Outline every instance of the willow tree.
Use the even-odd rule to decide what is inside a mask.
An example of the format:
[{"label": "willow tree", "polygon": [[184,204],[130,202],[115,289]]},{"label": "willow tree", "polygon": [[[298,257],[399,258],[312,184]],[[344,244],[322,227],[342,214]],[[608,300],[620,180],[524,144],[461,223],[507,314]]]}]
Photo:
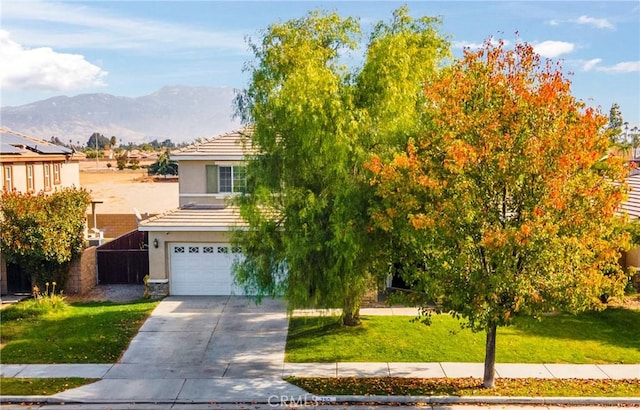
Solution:
[{"label": "willow tree", "polygon": [[556,310],[574,312],[601,307],[600,296],[620,294],[626,280],[618,264],[619,250],[627,244],[628,236],[617,229],[618,221],[615,213],[625,195],[625,169],[619,158],[607,157],[608,137],[605,127],[606,116],[576,100],[559,66],[549,61],[543,63],[528,44],[518,44],[513,51],[488,42],[480,51],[467,50],[463,58],[441,72],[437,78],[426,86],[423,130],[407,146],[406,150],[388,162],[374,155],[368,166],[373,173],[381,205],[374,216],[381,229],[403,239],[402,246],[416,259],[415,270],[406,273],[415,290],[422,291],[427,297],[441,302],[443,309],[465,319],[472,330],[486,332],[484,386],[493,387],[497,327],[509,325],[518,315],[535,315]]},{"label": "willow tree", "polygon": [[360,25],[354,18],[343,18],[334,13],[312,12],[305,17],[271,25],[265,32],[261,42],[250,44],[256,60],[249,68],[251,79],[248,89],[237,100],[239,110],[245,122],[252,124],[251,141],[258,154],[249,162],[247,169],[248,194],[238,197],[242,217],[248,222],[248,228],[235,232],[233,242],[243,248],[244,259],[235,265],[236,279],[250,293],[277,295],[284,294],[291,309],[303,307],[340,307],[343,311],[343,324],[358,325],[360,301],[368,287],[387,273],[387,266],[379,256],[386,252],[387,244],[372,231],[369,210],[375,195],[363,171],[363,165],[369,154],[397,141],[401,124],[395,120],[417,114],[423,84],[446,52],[447,45],[434,28],[436,21],[431,19],[412,20],[405,7],[395,12],[390,24],[379,24],[372,34],[363,67],[359,69],[350,68],[345,63],[353,57],[360,40]]}]

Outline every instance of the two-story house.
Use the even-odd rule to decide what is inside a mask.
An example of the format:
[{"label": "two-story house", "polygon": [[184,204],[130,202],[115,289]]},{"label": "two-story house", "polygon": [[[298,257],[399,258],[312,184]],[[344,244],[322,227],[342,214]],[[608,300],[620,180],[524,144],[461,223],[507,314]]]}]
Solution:
[{"label": "two-story house", "polygon": [[[74,186],[79,187],[79,160],[85,158],[84,154],[74,152],[70,149],[14,131],[4,127],[0,127],[0,175],[3,191],[16,191],[26,193],[52,192],[58,188]],[[16,266],[6,266],[5,260],[0,253],[0,294],[25,292],[30,293],[30,283],[27,277],[21,273]]]},{"label": "two-story house", "polygon": [[13,131],[0,126],[0,162],[1,166],[0,173],[2,177],[2,190],[7,191],[32,192],[49,192],[61,187],[79,186],[79,160],[84,158],[83,154],[75,153],[71,149]]},{"label": "two-story house", "polygon": [[171,158],[179,163],[179,208],[139,222],[138,230],[149,232],[149,262],[150,288],[156,296],[171,295],[219,295],[242,294],[241,290],[233,286],[233,274],[231,269],[234,258],[240,256],[240,250],[230,246],[229,241],[231,230],[242,225],[237,208],[228,205],[229,197],[242,191],[245,187],[245,160],[253,153],[249,136],[250,129],[232,132],[200,142],[171,154]]}]

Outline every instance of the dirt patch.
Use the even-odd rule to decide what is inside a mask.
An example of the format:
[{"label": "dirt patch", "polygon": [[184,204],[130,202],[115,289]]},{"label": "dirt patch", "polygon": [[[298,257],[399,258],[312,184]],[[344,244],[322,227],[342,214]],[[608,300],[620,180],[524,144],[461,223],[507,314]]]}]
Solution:
[{"label": "dirt patch", "polygon": [[92,198],[104,201],[96,206],[96,213],[101,214],[134,214],[134,207],[141,213],[158,214],[178,207],[179,201],[178,180],[174,179],[166,182],[157,183],[153,177],[148,176],[145,169],[131,170],[104,169],[98,170],[85,169],[80,171],[80,184],[91,193]]}]

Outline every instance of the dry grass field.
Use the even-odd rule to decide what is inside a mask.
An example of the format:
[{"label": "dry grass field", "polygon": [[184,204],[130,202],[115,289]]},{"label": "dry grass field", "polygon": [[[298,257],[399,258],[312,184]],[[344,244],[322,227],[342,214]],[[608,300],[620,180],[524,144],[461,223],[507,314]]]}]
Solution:
[{"label": "dry grass field", "polygon": [[[114,167],[106,168],[106,161],[101,162],[97,170],[95,166],[95,161],[88,160],[80,164],[80,185],[90,191],[93,198],[105,201],[95,207],[98,214],[120,214],[133,213],[134,207],[142,213],[156,214],[178,207],[178,185],[177,180],[162,182],[156,182],[147,176],[147,169],[128,170],[118,170]],[[111,162],[115,165],[115,161]]]}]

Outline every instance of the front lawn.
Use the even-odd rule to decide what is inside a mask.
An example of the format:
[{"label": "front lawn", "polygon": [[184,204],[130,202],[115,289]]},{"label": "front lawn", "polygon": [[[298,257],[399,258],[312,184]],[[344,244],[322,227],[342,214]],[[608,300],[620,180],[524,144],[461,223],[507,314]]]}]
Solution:
[{"label": "front lawn", "polygon": [[515,396],[538,397],[636,397],[640,396],[640,384],[635,380],[613,380],[541,379],[497,379],[495,388],[489,389],[482,388],[482,380],[470,378],[438,379],[400,378],[387,377],[381,378],[300,378],[290,377],[287,381],[300,387],[315,395],[323,396],[346,395],[420,396]]},{"label": "front lawn", "polygon": [[[485,333],[473,333],[467,329],[462,329],[458,321],[448,315],[434,315],[432,326],[427,326],[418,322],[410,323],[412,317],[390,316],[364,316],[361,327],[342,327],[337,317],[322,317],[292,318],[290,322],[286,353],[286,361],[294,362],[484,362]],[[611,308],[601,312],[591,312],[578,315],[561,315],[545,317],[539,321],[528,318],[518,318],[515,325],[498,329],[496,361],[502,363],[640,363],[640,311],[620,308]]]},{"label": "front lawn", "polygon": [[0,363],[5,364],[93,363],[111,363],[116,362],[151,311],[155,308],[157,302],[142,301],[133,303],[121,304],[106,302],[98,302],[73,304],[63,309],[34,316],[21,315],[20,304],[4,309],[0,312],[2,321]]},{"label": "front lawn", "polygon": [[5,396],[26,396],[39,395],[48,396],[70,389],[78,387],[97,381],[97,379],[71,378],[0,378],[0,383],[2,387],[2,394]]}]

